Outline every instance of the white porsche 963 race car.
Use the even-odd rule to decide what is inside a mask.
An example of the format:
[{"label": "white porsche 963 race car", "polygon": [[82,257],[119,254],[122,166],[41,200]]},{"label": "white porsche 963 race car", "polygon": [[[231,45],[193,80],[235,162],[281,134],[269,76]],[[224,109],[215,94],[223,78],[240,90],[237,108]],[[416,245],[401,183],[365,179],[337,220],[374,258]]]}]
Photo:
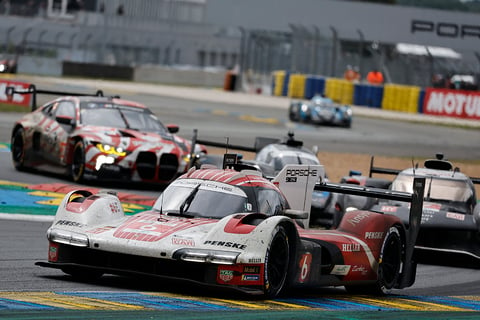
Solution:
[{"label": "white porsche 963 race car", "polygon": [[[70,275],[91,280],[105,273],[157,276],[191,281],[208,285],[233,288],[247,293],[273,297],[291,286],[343,286],[354,292],[386,293],[393,288],[402,288],[412,285],[415,279],[416,262],[411,259],[421,212],[424,179],[415,180],[414,193],[396,192],[325,183],[316,185],[324,167],[313,165],[288,165],[271,181],[265,178],[256,170],[237,170],[234,160],[223,169],[213,168],[192,169],[169,185],[160,196],[151,210],[131,216],[125,216],[118,198],[114,193],[102,192],[95,194],[80,190],[70,192],[65,196],[47,233],[49,244],[48,261],[36,262],[39,266],[57,268]],[[311,197],[314,188],[335,192],[352,193],[411,202],[411,228],[406,228],[399,218],[373,211],[348,211],[337,230],[307,229]]]}]

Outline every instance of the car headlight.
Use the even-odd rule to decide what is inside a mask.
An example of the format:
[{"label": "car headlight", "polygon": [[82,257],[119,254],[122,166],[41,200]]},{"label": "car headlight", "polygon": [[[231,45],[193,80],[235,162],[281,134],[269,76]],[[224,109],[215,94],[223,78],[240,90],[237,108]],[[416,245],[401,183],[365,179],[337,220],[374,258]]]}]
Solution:
[{"label": "car headlight", "polygon": [[6,69],[6,65],[2,64],[0,64],[0,72],[4,72]]},{"label": "car headlight", "polygon": [[209,263],[225,265],[232,265],[236,263],[236,260],[239,254],[238,252],[223,251],[217,250],[188,249],[180,249],[175,252],[173,257],[184,261],[193,262]]},{"label": "car headlight", "polygon": [[88,247],[89,241],[87,236],[83,234],[62,230],[54,229],[49,229],[47,233],[47,238],[53,242],[67,244],[80,247]]},{"label": "car headlight", "polygon": [[120,156],[126,156],[127,153],[123,148],[119,147],[112,146],[107,144],[97,143],[96,146],[101,152],[106,154]]}]

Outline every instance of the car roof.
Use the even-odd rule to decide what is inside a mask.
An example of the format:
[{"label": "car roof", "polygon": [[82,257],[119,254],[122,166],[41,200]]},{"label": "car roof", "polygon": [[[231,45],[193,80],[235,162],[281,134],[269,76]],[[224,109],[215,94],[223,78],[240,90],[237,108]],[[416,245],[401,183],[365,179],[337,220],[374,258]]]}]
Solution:
[{"label": "car roof", "polygon": [[114,97],[91,96],[65,96],[63,97],[58,98],[54,101],[71,100],[75,100],[79,102],[79,103],[84,102],[97,102],[101,103],[110,102],[114,104],[124,105],[133,107],[137,107],[143,109],[148,109],[146,106],[140,103],[129,100],[122,99]]},{"label": "car roof", "polygon": [[246,170],[238,171],[231,169],[216,169],[218,168],[198,169],[193,168],[178,179],[198,179],[208,181],[216,181],[234,186],[253,187],[265,187],[274,189],[278,189],[272,182],[262,177],[260,172],[255,170]]},{"label": "car roof", "polygon": [[425,168],[409,168],[400,172],[399,174],[421,176],[438,178],[454,180],[468,181],[471,179],[461,172],[457,171],[449,170],[441,170]]}]

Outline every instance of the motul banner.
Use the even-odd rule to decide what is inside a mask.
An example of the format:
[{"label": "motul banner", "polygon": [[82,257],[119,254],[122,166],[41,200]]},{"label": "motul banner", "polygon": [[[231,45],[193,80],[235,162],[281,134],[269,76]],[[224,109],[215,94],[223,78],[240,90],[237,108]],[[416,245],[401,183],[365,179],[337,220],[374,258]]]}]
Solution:
[{"label": "motul banner", "polygon": [[423,114],[444,116],[476,120],[480,120],[480,91],[474,91],[456,90],[444,89],[426,88],[423,110]]},{"label": "motul banner", "polygon": [[19,105],[27,107],[30,107],[31,94],[15,94],[12,96],[7,96],[6,89],[8,86],[15,87],[16,90],[24,90],[28,89],[30,84],[16,81],[12,81],[7,79],[0,79],[0,103],[12,104]]}]

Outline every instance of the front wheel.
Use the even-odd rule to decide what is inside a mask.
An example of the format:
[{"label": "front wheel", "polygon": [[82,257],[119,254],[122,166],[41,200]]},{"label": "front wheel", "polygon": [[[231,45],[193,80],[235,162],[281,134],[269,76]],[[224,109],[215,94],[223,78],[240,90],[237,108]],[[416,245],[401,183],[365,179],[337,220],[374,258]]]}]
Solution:
[{"label": "front wheel", "polygon": [[265,257],[264,290],[265,296],[271,298],[275,297],[281,292],[285,285],[287,280],[288,269],[290,254],[288,237],[285,230],[282,226],[278,226],[274,233]]},{"label": "front wheel", "polygon": [[14,166],[17,170],[21,171],[25,169],[24,165],[25,151],[25,133],[23,128],[18,128],[14,133],[12,137],[11,145],[11,149],[12,159]]},{"label": "front wheel", "polygon": [[291,104],[289,108],[289,120],[293,122],[298,122],[299,120],[299,109],[298,105],[294,104]]},{"label": "front wheel", "polygon": [[83,179],[84,174],[85,170],[85,147],[83,141],[77,141],[74,146],[72,158],[71,169],[71,177],[74,182],[81,182]]}]

